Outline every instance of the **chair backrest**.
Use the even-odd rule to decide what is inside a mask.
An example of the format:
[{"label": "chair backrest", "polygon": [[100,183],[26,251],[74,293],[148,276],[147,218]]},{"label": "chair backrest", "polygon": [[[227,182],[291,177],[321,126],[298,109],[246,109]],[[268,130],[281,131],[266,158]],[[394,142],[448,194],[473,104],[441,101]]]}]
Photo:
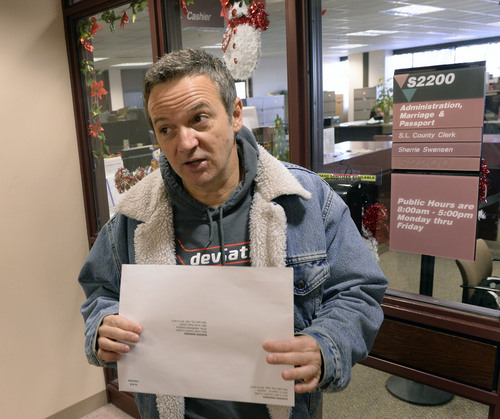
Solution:
[{"label": "chair backrest", "polygon": [[[462,260],[456,260],[456,263],[460,271],[462,277],[463,285],[477,286],[483,279],[492,275],[492,254],[486,242],[482,239],[477,239],[476,244],[476,253],[474,261]],[[463,302],[466,302],[471,297],[475,290],[473,289],[468,289],[464,288],[463,298]]]}]

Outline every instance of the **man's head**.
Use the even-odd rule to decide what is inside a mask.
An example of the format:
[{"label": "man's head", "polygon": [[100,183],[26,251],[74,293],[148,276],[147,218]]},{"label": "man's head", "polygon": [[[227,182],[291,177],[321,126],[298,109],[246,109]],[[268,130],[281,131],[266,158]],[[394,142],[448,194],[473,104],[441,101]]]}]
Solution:
[{"label": "man's head", "polygon": [[209,206],[219,206],[228,198],[240,181],[240,170],[235,135],[242,127],[242,100],[235,96],[234,83],[232,78],[221,61],[203,52],[188,50],[171,53],[162,58],[147,74],[144,100],[148,118],[160,146],[171,167],[181,179],[186,190],[193,198]]},{"label": "man's head", "polygon": [[175,51],[165,55],[150,68],[145,77],[143,97],[145,114],[148,121],[152,127],[152,123],[149,108],[149,98],[153,87],[159,84],[173,80],[180,77],[202,75],[206,75],[214,82],[217,87],[223,104],[230,119],[232,118],[233,104],[236,97],[236,91],[234,81],[229,71],[223,61],[201,50],[187,50]]}]

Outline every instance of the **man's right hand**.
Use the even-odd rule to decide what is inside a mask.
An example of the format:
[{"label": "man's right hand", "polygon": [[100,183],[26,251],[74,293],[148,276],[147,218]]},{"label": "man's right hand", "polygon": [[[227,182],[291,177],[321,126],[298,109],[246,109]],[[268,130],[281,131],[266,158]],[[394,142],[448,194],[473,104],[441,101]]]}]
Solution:
[{"label": "man's right hand", "polygon": [[109,315],[104,317],[101,325],[98,330],[98,340],[97,338],[98,348],[97,355],[103,362],[115,362],[119,360],[122,355],[130,351],[130,346],[123,342],[129,342],[134,344],[138,342],[143,329],[139,324],[129,320],[119,315]]}]

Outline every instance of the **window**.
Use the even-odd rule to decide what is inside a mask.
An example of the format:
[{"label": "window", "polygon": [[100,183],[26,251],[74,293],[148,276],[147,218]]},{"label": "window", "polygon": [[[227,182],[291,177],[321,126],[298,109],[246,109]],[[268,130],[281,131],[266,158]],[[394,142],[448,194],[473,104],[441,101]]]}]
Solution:
[{"label": "window", "polygon": [[[367,209],[376,202],[390,209],[390,142],[373,141],[375,137],[391,141],[392,124],[368,124],[377,93],[376,85],[382,80],[389,80],[389,87],[396,69],[486,60],[489,77],[497,77],[500,70],[500,49],[497,54],[500,43],[489,38],[483,42],[475,38],[496,36],[495,27],[500,18],[500,10],[496,4],[488,8],[488,13],[474,2],[463,2],[452,15],[445,10],[428,9],[424,14],[392,12],[385,2],[360,3],[356,2],[322,0],[322,46],[323,98],[325,123],[323,129],[323,150],[325,171],[340,174],[377,174],[377,185],[361,184],[362,194],[357,190],[347,197],[348,184],[338,181],[337,190],[347,199],[359,199],[358,207],[351,212],[359,227],[367,217]],[[390,251],[385,235],[376,238],[377,251],[381,266],[389,279],[391,288],[418,294],[420,290],[421,255]],[[434,280],[433,296],[446,300],[461,302],[462,293],[460,274],[453,259],[436,258],[433,270]],[[455,45],[443,43],[451,42],[468,31],[470,40],[465,42],[462,37]],[[498,217],[498,210],[487,216],[491,222]],[[447,1],[438,1],[432,6],[447,7]],[[491,113],[496,120],[498,111]],[[493,189],[498,185],[490,184]],[[495,238],[490,243],[497,243]]]},{"label": "window", "polygon": [[486,61],[486,71],[493,77],[500,77],[500,42],[493,42],[479,43],[475,42],[472,44],[452,47],[436,49],[432,49],[410,53],[397,54],[387,57],[386,66],[393,69],[417,67],[445,64],[463,63],[481,61]]},{"label": "window", "polygon": [[[287,64],[285,34],[285,0],[279,0],[266,3],[265,9],[268,14],[269,24],[267,29],[260,30],[260,34],[250,32],[249,39],[240,39],[238,33],[232,35],[230,44],[253,45],[261,49],[255,70],[248,79],[238,80],[238,73],[233,74],[237,82],[238,95],[241,91],[245,108],[244,117],[244,124],[252,128],[258,142],[274,155],[282,160],[289,161],[288,130],[288,109]],[[223,52],[222,45],[227,26],[225,19],[220,16],[221,6],[219,0],[210,0],[187,5],[188,13],[181,16],[182,38],[182,48],[201,48],[222,59],[229,54]],[[198,20],[194,16],[205,16]]]},{"label": "window", "polygon": [[81,155],[82,163],[82,172],[88,170],[89,177],[84,179],[92,193],[91,198],[93,211],[88,209],[88,215],[92,223],[89,227],[89,231],[97,232],[112,215],[123,193],[135,182],[155,166],[154,156],[155,141],[145,120],[142,102],[142,83],[144,73],[152,63],[153,59],[148,2],[143,0],[136,0],[128,3],[116,2],[116,6],[101,10],[88,15],[71,19],[72,32],[71,41],[78,67],[74,69],[75,76],[79,81],[77,93],[81,98],[81,112],[77,116],[81,122],[79,133],[83,138]]}]

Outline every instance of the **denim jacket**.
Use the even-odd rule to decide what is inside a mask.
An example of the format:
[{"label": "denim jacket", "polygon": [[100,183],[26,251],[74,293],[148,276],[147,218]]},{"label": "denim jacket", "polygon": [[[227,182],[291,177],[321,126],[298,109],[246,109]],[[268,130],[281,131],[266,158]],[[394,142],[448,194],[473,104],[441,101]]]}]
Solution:
[{"label": "denim jacket", "polygon": [[[380,303],[388,284],[387,280],[363,240],[350,216],[349,210],[340,197],[317,175],[299,166],[279,162],[261,148],[259,159],[250,219],[251,260],[253,266],[286,266],[294,268],[294,324],[296,334],[308,334],[318,342],[323,358],[323,376],[315,392],[296,395],[295,407],[285,414],[275,406],[268,406],[271,417],[314,418],[321,399],[321,391],[338,391],[346,387],[350,380],[352,366],[367,357],[383,318]],[[120,204],[119,213],[103,227],[81,271],[78,279],[88,297],[81,309],[85,322],[86,354],[91,364],[105,366],[95,354],[97,330],[105,315],[118,313],[121,265],[132,263],[155,264],[176,264],[172,207],[158,170],[148,176],[127,193]],[[155,396],[135,394],[141,414],[149,418],[158,417]],[[183,417],[183,401],[164,399],[157,406],[173,404],[175,411],[164,411],[162,417]]]}]

